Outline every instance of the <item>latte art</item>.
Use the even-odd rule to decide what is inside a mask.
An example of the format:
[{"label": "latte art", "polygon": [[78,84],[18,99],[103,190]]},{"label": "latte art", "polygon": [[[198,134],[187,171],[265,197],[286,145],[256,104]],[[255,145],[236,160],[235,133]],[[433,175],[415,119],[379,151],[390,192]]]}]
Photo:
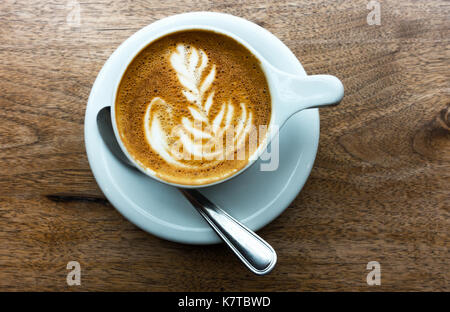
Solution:
[{"label": "latte art", "polygon": [[129,66],[122,79],[116,97],[116,121],[120,136],[131,156],[141,165],[164,180],[181,184],[199,185],[213,182],[228,177],[244,167],[259,145],[265,138],[265,133],[261,136],[260,129],[268,126],[271,115],[271,101],[266,79],[258,61],[247,49],[229,37],[208,31],[191,30],[171,34],[152,43],[139,53]]},{"label": "latte art", "polygon": [[[158,97],[153,98],[146,111],[144,123],[146,138],[151,147],[167,162],[177,166],[194,168],[205,167],[205,163],[201,164],[182,162],[178,159],[189,160],[193,159],[222,160],[227,157],[223,153],[229,154],[242,147],[252,128],[252,112],[247,112],[246,103],[240,102],[241,113],[238,117],[234,106],[230,100],[226,103],[222,103],[219,112],[214,117],[210,113],[211,107],[219,104],[214,102],[214,91],[211,86],[215,79],[216,71],[216,66],[212,64],[207,74],[202,73],[208,68],[208,58],[204,51],[199,50],[192,46],[188,47],[182,44],[178,44],[176,49],[170,57],[170,63],[175,71],[185,97],[190,104],[187,108],[191,116],[181,117],[181,124],[177,125],[168,134],[161,124],[160,116],[164,116],[164,119],[172,119],[171,105],[166,103],[162,98]],[[226,150],[222,149],[224,137],[227,131],[233,136],[232,140],[228,140]],[[168,138],[176,140],[176,144],[168,144]],[[235,130],[233,120],[239,120]],[[208,166],[213,166],[217,162],[211,162]],[[180,154],[181,148],[184,152]]]}]

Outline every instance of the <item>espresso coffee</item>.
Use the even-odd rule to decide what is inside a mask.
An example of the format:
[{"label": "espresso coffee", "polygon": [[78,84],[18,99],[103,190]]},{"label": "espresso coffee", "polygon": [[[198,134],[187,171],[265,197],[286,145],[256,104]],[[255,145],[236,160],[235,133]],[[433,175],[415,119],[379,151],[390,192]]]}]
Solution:
[{"label": "espresso coffee", "polygon": [[116,122],[121,139],[130,155],[144,168],[163,180],[184,185],[201,185],[221,180],[232,175],[244,167],[265,138],[264,130],[268,127],[271,117],[271,98],[267,81],[258,59],[245,47],[230,37],[210,31],[202,30],[188,30],[169,34],[151,43],[140,52],[129,65],[121,80],[116,96]]}]

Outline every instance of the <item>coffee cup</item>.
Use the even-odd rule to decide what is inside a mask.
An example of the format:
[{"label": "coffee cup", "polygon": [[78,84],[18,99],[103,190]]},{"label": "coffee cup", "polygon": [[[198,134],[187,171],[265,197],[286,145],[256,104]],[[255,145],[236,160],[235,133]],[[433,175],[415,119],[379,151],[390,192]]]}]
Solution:
[{"label": "coffee cup", "polygon": [[[182,188],[197,188],[210,186],[224,182],[240,174],[252,165],[262,153],[270,142],[278,135],[280,129],[290,117],[301,110],[336,105],[341,101],[344,93],[343,85],[338,78],[328,75],[299,76],[284,72],[274,67],[256,50],[243,39],[234,34],[219,28],[201,25],[191,25],[169,29],[150,37],[138,47],[121,66],[111,101],[111,118],[116,138],[123,152],[136,167],[146,175],[163,183]],[[234,40],[246,48],[259,62],[266,79],[271,97],[271,117],[267,132],[257,148],[247,160],[246,164],[241,169],[226,177],[213,182],[200,184],[178,183],[172,182],[162,178],[136,160],[127,149],[120,134],[117,124],[116,101],[117,95],[122,78],[130,64],[141,51],[154,41],[174,33],[191,30],[202,30],[224,35]]]}]

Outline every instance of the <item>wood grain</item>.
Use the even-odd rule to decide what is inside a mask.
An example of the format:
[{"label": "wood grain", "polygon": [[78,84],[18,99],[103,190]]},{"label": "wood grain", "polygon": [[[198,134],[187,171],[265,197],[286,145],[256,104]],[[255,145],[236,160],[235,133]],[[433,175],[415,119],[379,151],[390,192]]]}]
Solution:
[{"label": "wood grain", "polygon": [[[327,291],[342,290],[383,291],[418,290],[449,291],[450,129],[450,30],[448,1],[381,1],[381,25],[369,26],[366,21],[368,1],[321,0],[317,1],[104,1],[80,1],[80,25],[72,22],[72,1],[20,1],[2,0],[0,7],[0,290],[57,290],[224,291]],[[308,74],[331,73],[342,79],[347,91],[341,106],[321,111],[321,137],[318,155],[310,177],[303,190],[283,214],[260,232],[277,250],[280,262],[272,273],[263,277],[252,276],[223,246],[187,246],[164,241],[143,232],[127,221],[108,203],[96,184],[88,165],[83,138],[83,119],[90,89],[102,65],[118,45],[141,27],[172,14],[200,10],[227,12],[250,20],[266,28],[287,44],[302,62]],[[66,283],[66,263],[72,260],[80,261],[82,269],[82,286],[69,288]],[[379,261],[382,268],[382,285],[369,287],[366,283],[368,261]]]}]

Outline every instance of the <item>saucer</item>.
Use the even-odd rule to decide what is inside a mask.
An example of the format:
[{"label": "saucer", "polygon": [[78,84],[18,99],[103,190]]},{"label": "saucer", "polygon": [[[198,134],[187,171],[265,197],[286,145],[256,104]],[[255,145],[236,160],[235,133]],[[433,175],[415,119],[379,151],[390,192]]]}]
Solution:
[{"label": "saucer", "polygon": [[[221,241],[209,226],[176,188],[163,184],[127,167],[112,155],[101,138],[97,129],[96,118],[97,113],[101,108],[110,105],[114,90],[114,78],[119,75],[119,64],[128,58],[143,41],[149,36],[169,27],[188,25],[210,25],[234,33],[246,41],[271,63],[279,69],[299,75],[306,75],[302,66],[293,53],[275,36],[263,28],[249,21],[227,14],[208,12],[196,12],[171,16],[158,21],[140,30],[120,45],[103,66],[91,90],[85,116],[85,143],[90,166],[96,180],[103,193],[116,209],[130,221],[142,229],[161,238],[177,242],[191,244],[213,244]],[[258,230],[273,220],[285,210],[298,194],[310,173],[317,152],[319,137],[319,114],[317,109],[309,109],[296,114],[289,119],[279,132],[279,165],[276,171],[260,171],[261,159],[243,173],[223,183],[199,190],[208,198],[252,230]]]}]

